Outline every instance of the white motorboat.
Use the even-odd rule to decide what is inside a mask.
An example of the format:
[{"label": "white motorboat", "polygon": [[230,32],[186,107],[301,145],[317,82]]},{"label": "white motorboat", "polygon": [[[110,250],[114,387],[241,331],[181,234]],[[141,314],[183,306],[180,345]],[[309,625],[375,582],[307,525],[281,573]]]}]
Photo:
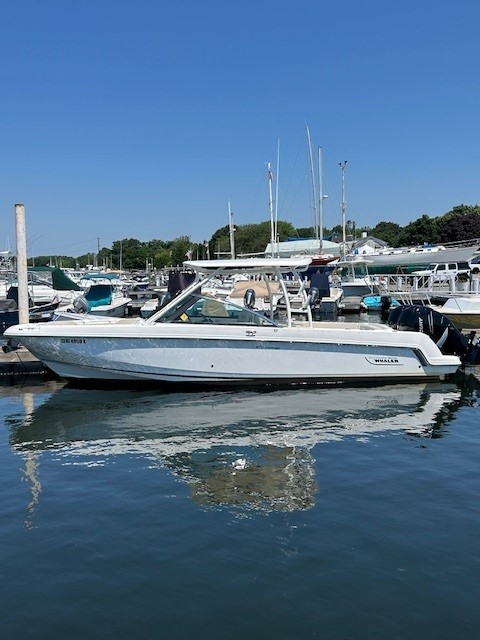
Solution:
[{"label": "white motorboat", "polygon": [[[42,267],[28,267],[28,295],[34,306],[41,306],[55,304],[66,305],[72,302],[75,297],[83,290],[63,272],[65,271],[58,268],[44,266]],[[16,277],[11,273],[10,278],[0,283],[0,299],[6,298],[11,287],[17,287]]]},{"label": "white motorboat", "polygon": [[480,329],[480,295],[473,294],[468,297],[451,297],[442,306],[433,305],[429,305],[429,307],[441,313],[449,318],[458,329]]},{"label": "white motorboat", "polygon": [[366,295],[381,295],[383,291],[380,281],[369,273],[369,261],[359,256],[349,258],[345,258],[333,261],[329,266],[334,268],[331,274],[332,283],[341,288],[343,292],[344,298],[351,297],[362,297]]},{"label": "white motorboat", "polygon": [[100,316],[112,318],[121,318],[125,316],[127,307],[132,298],[124,296],[122,292],[108,283],[100,283],[92,282],[83,295],[76,297],[71,304],[62,307],[58,307],[55,313],[55,321],[64,320],[71,321],[78,318],[79,315]]},{"label": "white motorboat", "polygon": [[[150,381],[209,385],[313,383],[360,381],[395,381],[441,379],[457,370],[461,363],[456,355],[444,355],[429,335],[414,331],[398,331],[382,324],[324,322],[314,323],[310,306],[315,300],[315,290],[308,291],[300,273],[309,266],[309,259],[254,259],[190,261],[184,264],[195,273],[195,280],[154,315],[137,323],[97,323],[55,322],[42,325],[18,325],[7,330],[4,335],[19,342],[58,375],[70,379],[106,381]],[[281,324],[248,307],[202,295],[201,288],[211,279],[235,274],[246,273],[253,277],[277,280],[287,302],[285,323]],[[284,275],[288,274],[299,282],[299,289],[304,297],[307,322],[297,323],[293,320]]]}]

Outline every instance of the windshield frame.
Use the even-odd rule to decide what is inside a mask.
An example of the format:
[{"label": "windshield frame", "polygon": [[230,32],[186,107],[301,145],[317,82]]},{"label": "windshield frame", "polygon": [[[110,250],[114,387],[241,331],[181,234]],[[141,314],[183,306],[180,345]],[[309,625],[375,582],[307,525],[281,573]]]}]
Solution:
[{"label": "windshield frame", "polygon": [[[180,299],[176,304],[172,301],[164,313],[156,319],[155,324],[168,323],[211,324],[234,326],[264,326],[277,327],[276,323],[260,312],[234,303],[230,300],[204,295],[198,291]],[[204,310],[210,305],[210,311]],[[217,313],[211,313],[216,309]]]}]

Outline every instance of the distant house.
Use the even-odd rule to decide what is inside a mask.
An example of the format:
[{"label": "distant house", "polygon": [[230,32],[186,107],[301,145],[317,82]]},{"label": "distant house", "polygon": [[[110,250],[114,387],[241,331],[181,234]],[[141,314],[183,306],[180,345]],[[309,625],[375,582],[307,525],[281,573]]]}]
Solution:
[{"label": "distant house", "polygon": [[387,242],[372,236],[366,236],[355,242],[353,249],[354,253],[362,255],[366,255],[374,253],[389,246]]}]

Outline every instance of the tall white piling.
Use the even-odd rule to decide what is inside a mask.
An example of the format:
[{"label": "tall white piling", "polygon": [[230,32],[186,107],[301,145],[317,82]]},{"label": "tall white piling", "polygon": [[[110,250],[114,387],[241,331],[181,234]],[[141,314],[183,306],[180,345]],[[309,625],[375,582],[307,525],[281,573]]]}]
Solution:
[{"label": "tall white piling", "polygon": [[16,240],[17,268],[18,298],[19,323],[22,324],[28,323],[29,319],[28,280],[27,261],[26,235],[25,214],[25,204],[15,204]]}]

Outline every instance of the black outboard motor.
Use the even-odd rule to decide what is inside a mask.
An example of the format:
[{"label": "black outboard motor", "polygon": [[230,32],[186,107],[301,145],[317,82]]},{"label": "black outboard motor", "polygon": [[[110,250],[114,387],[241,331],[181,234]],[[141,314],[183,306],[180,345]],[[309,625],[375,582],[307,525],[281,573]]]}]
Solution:
[{"label": "black outboard motor", "polygon": [[397,329],[398,328],[397,323],[398,323],[398,319],[406,307],[404,305],[400,305],[400,306],[393,308],[395,309],[390,310],[387,320],[387,324],[395,329]]},{"label": "black outboard motor", "polygon": [[255,291],[251,288],[250,288],[245,291],[244,298],[244,304],[246,308],[250,309],[254,309],[256,296],[255,295]]},{"label": "black outboard motor", "polygon": [[446,316],[428,307],[411,305],[397,307],[391,311],[387,323],[398,330],[416,331],[428,334],[445,355],[457,355],[464,365],[475,365],[480,364],[480,342],[473,331],[468,335],[462,334]]},{"label": "black outboard motor", "polygon": [[382,295],[380,298],[381,310],[382,314],[390,310],[391,304],[391,300],[390,296]]}]

